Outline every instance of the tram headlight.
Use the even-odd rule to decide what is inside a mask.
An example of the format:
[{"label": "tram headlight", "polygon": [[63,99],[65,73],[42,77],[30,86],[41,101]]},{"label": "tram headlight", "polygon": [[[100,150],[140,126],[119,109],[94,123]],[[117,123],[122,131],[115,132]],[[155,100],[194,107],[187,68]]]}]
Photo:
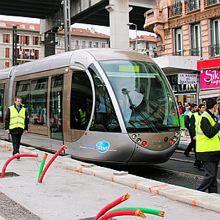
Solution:
[{"label": "tram headlight", "polygon": [[136,141],[139,145],[141,142],[141,138],[137,138]]},{"label": "tram headlight", "polygon": [[138,136],[136,134],[132,134],[132,139],[134,139]]}]

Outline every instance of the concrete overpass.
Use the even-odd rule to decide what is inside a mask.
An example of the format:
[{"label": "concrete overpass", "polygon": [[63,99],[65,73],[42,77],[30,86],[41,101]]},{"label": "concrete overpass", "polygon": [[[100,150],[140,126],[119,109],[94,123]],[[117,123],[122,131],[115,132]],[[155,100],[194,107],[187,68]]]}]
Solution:
[{"label": "concrete overpass", "polygon": [[[0,14],[7,15],[29,17],[38,18],[43,19],[42,26],[42,32],[53,33],[53,34],[64,24],[63,2],[69,2],[69,23],[83,23],[110,26],[111,37],[110,41],[113,48],[128,48],[129,40],[129,30],[128,23],[132,23],[136,25],[138,30],[143,30],[145,20],[144,17],[144,13],[155,5],[156,0],[62,0],[9,0],[5,1],[0,1]],[[52,42],[51,37],[47,42]]]}]

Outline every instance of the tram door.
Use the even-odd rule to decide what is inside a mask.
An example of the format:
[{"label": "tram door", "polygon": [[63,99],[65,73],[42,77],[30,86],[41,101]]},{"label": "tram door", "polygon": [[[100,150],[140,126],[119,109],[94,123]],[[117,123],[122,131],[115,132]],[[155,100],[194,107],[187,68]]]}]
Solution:
[{"label": "tram door", "polygon": [[4,84],[1,84],[0,87],[0,128],[4,128],[4,125],[3,123],[4,119],[3,121],[4,115]]},{"label": "tram door", "polygon": [[51,84],[50,103],[50,135],[52,139],[61,140],[63,140],[63,125],[62,112],[63,92],[63,75],[59,75],[57,76],[53,76],[51,80]]}]

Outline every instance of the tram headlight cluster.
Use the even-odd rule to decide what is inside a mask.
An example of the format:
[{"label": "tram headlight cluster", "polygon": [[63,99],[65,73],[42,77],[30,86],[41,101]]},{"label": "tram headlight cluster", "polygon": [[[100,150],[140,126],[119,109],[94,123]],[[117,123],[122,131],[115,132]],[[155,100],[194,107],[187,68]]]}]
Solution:
[{"label": "tram headlight cluster", "polygon": [[135,142],[143,147],[147,147],[148,146],[148,142],[146,140],[142,140],[139,136],[140,135],[134,134],[132,134],[131,138],[132,136],[132,138]]},{"label": "tram headlight cluster", "polygon": [[169,142],[170,145],[173,145],[179,140],[180,134],[179,132],[176,132],[173,138],[170,139]]}]

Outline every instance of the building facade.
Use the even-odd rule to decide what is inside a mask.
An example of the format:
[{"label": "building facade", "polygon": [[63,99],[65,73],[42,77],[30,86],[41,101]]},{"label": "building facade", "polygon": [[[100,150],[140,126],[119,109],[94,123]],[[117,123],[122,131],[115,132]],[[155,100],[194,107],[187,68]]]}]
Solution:
[{"label": "building facade", "polygon": [[[132,50],[136,50],[140,53],[142,53],[152,57],[156,57],[157,55],[157,38],[153,36],[141,35],[134,39],[131,39],[130,42],[130,49]],[[137,47],[136,45],[137,43]]]},{"label": "building facade", "polygon": [[[203,80],[199,77],[204,77],[203,70],[201,66],[201,60],[208,60],[206,61],[214,60],[214,63],[220,56],[220,0],[160,0],[154,9],[145,13],[146,20],[145,25],[146,30],[155,32],[158,37],[157,43],[159,56],[180,56],[179,60],[186,60],[186,57],[192,61],[198,63],[201,68],[193,68],[191,74],[198,70],[198,83]],[[206,72],[211,69],[212,74],[218,75],[218,70],[220,66],[206,66]],[[202,87],[197,89],[197,99],[202,99],[207,97],[201,89],[205,89]],[[219,95],[220,84],[216,87],[211,89],[214,97]],[[183,71],[179,70],[178,73],[184,74],[187,69],[187,65]],[[183,98],[181,101],[188,101]],[[170,75],[174,75],[171,70]],[[219,84],[215,80],[215,84]],[[176,86],[184,86],[178,84]],[[217,90],[214,94],[213,90]]]},{"label": "building facade", "polygon": [[17,26],[17,63],[19,64],[33,60],[41,58],[41,50],[40,35],[40,31],[39,33],[40,28],[39,24],[33,24],[17,22],[7,21],[0,21],[0,69],[5,68],[12,66],[12,48],[13,42],[12,35],[13,37],[12,30],[13,26]]},{"label": "building facade", "polygon": [[[92,29],[72,28],[71,33],[71,50],[81,49],[90,48],[109,48],[109,42],[110,38],[109,35],[107,35],[100,33],[97,32],[93,29]],[[65,33],[61,32],[57,34],[56,39],[56,54],[64,52],[64,34]]]}]

